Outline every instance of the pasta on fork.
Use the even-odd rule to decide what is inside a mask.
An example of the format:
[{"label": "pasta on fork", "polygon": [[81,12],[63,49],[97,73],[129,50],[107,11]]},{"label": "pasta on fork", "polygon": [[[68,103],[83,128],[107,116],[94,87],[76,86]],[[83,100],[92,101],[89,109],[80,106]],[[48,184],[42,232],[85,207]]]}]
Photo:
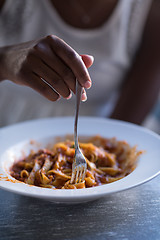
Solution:
[{"label": "pasta on fork", "polygon": [[85,178],[83,182],[71,184],[70,182],[72,173],[72,165],[74,157],[75,152],[74,145],[74,141],[67,140],[63,142],[59,142],[55,144],[49,149],[41,149],[37,152],[31,151],[29,155],[24,158],[13,164],[10,171],[11,176],[18,180],[30,185],[34,185],[40,187],[55,189],[73,189],[86,188],[98,186],[116,181],[126,176],[132,172],[136,167],[138,159],[142,152],[137,150],[136,146],[132,147],[125,141],[119,141],[115,138],[103,138],[99,136],[95,136],[90,138],[87,143],[83,142],[79,144],[82,152],[86,158],[87,166],[87,170]]}]

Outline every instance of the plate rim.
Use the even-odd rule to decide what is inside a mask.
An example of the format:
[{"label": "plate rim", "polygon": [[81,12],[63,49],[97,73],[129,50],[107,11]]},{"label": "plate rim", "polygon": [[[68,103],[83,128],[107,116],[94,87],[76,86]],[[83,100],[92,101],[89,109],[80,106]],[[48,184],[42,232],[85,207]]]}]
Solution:
[{"label": "plate rim", "polygon": [[[94,187],[95,191],[92,192],[92,191],[88,189],[92,189],[94,188],[82,189],[77,189],[76,191],[77,193],[82,191],[91,192],[91,194],[92,195],[87,194],[87,195],[83,194],[82,196],[79,194],[68,195],[64,196],[51,194],[47,195],[44,196],[40,194],[40,195],[28,192],[24,193],[20,191],[13,190],[9,188],[2,186],[2,181],[0,181],[0,188],[11,192],[20,194],[32,197],[47,199],[51,199],[60,201],[65,200],[63,201],[74,200],[79,199],[81,202],[81,199],[88,198],[98,198],[106,195],[111,194],[118,192],[127,190],[140,185],[151,180],[160,174],[160,168],[159,171],[145,180],[127,187],[120,187],[122,188],[118,190],[112,189],[114,190],[105,192],[102,188],[104,188],[107,184],[102,186]],[[79,121],[91,120],[96,121],[102,121],[114,124],[118,123],[120,125],[124,127],[129,126],[129,128],[135,129],[135,128],[152,136],[158,138],[158,140],[160,140],[160,136],[156,133],[150,130],[136,124],[123,121],[119,120],[105,118],[99,117],[94,117],[90,116],[84,117],[86,116],[79,116]],[[65,116],[67,117],[53,117],[37,119],[22,122],[13,124],[8,126],[4,126],[4,127],[0,129],[0,135],[2,131],[8,131],[12,128],[14,128],[18,126],[22,126],[30,124],[37,122],[42,123],[46,121],[53,121],[61,119],[62,120],[68,119],[69,121],[73,121],[75,117],[69,116]],[[71,191],[75,193],[75,190],[56,190],[46,189],[54,192],[57,191]],[[122,182],[125,178],[129,177],[132,173],[126,177],[120,180],[118,180],[118,182]],[[99,192],[97,195],[96,191],[96,187],[97,189],[98,187],[99,191],[97,190]],[[116,182],[112,183],[109,183],[113,186]],[[34,188],[41,188],[39,187],[31,186]],[[27,185],[28,184],[22,183],[19,184],[23,184]],[[103,191],[100,191],[101,188]]]}]

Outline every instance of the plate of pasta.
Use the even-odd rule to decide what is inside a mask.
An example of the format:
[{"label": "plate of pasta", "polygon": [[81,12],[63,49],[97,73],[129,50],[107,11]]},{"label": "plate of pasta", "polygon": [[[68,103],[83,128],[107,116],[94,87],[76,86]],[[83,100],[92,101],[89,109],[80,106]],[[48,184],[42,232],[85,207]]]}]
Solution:
[{"label": "plate of pasta", "polygon": [[6,190],[23,195],[39,198],[60,203],[77,203],[90,201],[124,190],[126,190],[146,182],[159,174],[160,170],[160,163],[159,159],[160,153],[160,136],[142,127],[129,123],[120,121],[101,118],[85,117],[80,117],[78,127],[80,148],[84,155],[87,163],[87,169],[84,181],[71,184],[72,166],[74,160],[75,148],[74,150],[73,132],[74,118],[70,117],[59,117],[28,121],[0,129],[0,187]]}]

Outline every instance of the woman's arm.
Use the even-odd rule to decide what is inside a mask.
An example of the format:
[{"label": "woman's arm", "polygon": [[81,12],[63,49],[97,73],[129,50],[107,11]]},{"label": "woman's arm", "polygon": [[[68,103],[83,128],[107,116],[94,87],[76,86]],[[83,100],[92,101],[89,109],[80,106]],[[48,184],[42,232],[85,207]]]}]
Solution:
[{"label": "woman's arm", "polygon": [[[7,79],[12,81],[17,84],[29,86],[38,92],[45,97],[52,101],[56,101],[61,96],[65,98],[71,98],[71,91],[75,93],[75,80],[77,79],[81,85],[85,88],[89,88],[91,85],[91,80],[87,69],[93,64],[93,57],[86,55],[80,55],[73,49],[61,39],[53,35],[51,36],[47,36],[43,38],[38,40],[20,44],[14,46],[0,47],[0,81]],[[0,0],[0,12],[3,7],[5,0]],[[82,100],[86,100],[86,93],[83,89]]]},{"label": "woman's arm", "polygon": [[[55,101],[61,96],[65,98],[71,98],[71,91],[75,93],[75,83],[77,79],[81,85],[85,88],[89,88],[91,85],[91,80],[87,68],[92,65],[93,59],[91,56],[85,55],[80,56],[77,52],[61,39],[53,35],[51,35],[38,40],[20,44],[13,46],[4,47],[0,48],[0,81],[7,79],[15,83],[28,86],[32,88],[50,100]],[[82,100],[85,100],[85,90],[83,95],[82,93]]]},{"label": "woman's arm", "polygon": [[121,92],[121,94],[117,104],[111,116],[113,118],[131,122],[141,124],[145,118],[152,108],[156,101],[159,93],[160,87],[160,32],[159,28],[160,24],[160,3],[158,0],[154,0],[152,4],[148,17],[145,28],[142,41],[139,50],[136,55],[135,60],[131,69],[128,74]]}]

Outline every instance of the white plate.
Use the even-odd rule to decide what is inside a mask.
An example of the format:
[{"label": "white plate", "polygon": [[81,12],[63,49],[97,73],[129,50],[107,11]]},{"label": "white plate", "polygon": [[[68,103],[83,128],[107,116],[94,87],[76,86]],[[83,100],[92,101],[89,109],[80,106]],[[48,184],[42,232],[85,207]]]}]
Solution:
[{"label": "white plate", "polygon": [[71,117],[65,117],[61,118],[53,118],[30,121],[3,128],[0,131],[0,188],[20,194],[44,199],[61,203],[75,203],[88,201],[100,198],[112,193],[128,189],[134,187],[147,181],[158,175],[160,172],[160,136],[142,127],[132,124],[119,121],[99,118],[85,117],[79,118],[78,131],[81,136],[91,136],[99,134],[103,137],[115,137],[119,140],[126,140],[131,146],[138,145],[138,150],[146,150],[146,153],[141,156],[136,169],[128,176],[118,181],[105,185],[87,189],[67,190],[56,190],[30,186],[24,183],[17,183],[9,174],[9,169],[15,160],[21,157],[32,149],[37,149],[46,146],[47,143],[52,142],[53,139],[58,136],[63,136],[67,134],[73,134],[73,129],[74,119]]}]

